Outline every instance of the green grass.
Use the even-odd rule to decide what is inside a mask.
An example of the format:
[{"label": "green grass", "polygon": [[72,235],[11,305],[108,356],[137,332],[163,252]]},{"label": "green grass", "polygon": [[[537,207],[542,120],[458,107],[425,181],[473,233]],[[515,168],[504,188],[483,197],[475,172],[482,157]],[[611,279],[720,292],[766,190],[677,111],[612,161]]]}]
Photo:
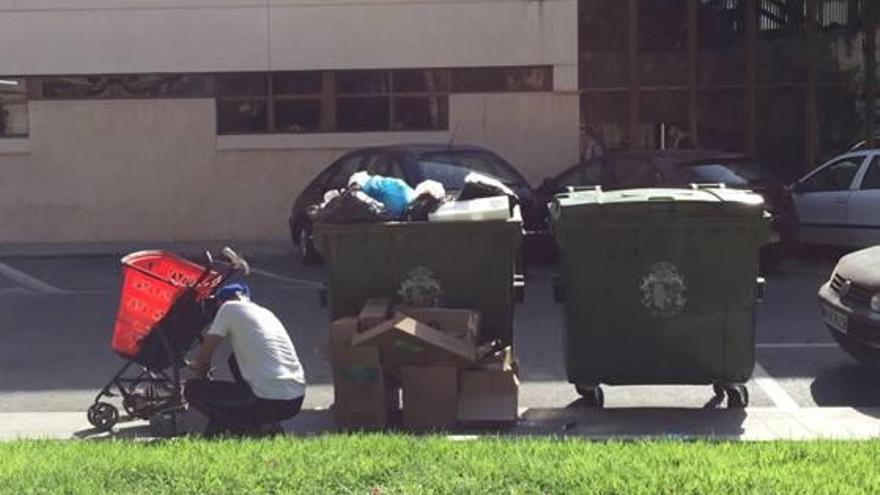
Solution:
[{"label": "green grass", "polygon": [[401,435],[338,435],[306,439],[282,438],[265,440],[221,441],[180,440],[150,443],[123,441],[19,441],[0,444],[0,493],[144,493],[222,493],[237,494],[260,493],[466,494],[470,493],[735,494],[771,494],[880,493],[880,442],[785,442],[763,443],[657,441],[647,442],[590,442],[573,439],[493,438],[459,443],[438,437],[416,437]]}]

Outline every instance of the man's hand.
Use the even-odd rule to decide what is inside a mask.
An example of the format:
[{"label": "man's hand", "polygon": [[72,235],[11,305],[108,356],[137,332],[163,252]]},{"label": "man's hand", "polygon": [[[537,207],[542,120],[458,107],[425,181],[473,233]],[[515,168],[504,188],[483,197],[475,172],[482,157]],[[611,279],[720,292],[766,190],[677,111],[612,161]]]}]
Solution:
[{"label": "man's hand", "polygon": [[222,339],[222,337],[208,334],[205,337],[197,357],[190,365],[195,374],[196,378],[203,379],[207,374],[210,369],[211,357],[216,347]]},{"label": "man's hand", "polygon": [[205,362],[194,361],[188,365],[192,370],[194,374],[194,378],[199,379],[204,379],[207,375],[210,368],[210,362],[205,363]]}]

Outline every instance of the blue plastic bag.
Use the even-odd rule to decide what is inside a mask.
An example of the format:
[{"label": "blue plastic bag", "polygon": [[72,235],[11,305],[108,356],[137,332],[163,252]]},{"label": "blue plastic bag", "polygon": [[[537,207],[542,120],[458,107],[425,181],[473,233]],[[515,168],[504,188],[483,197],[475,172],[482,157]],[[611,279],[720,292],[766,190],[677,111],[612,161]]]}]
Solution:
[{"label": "blue plastic bag", "polygon": [[374,199],[384,204],[389,213],[396,219],[401,219],[404,215],[409,205],[415,198],[415,191],[405,182],[401,179],[381,176],[372,176],[362,184],[362,191]]}]

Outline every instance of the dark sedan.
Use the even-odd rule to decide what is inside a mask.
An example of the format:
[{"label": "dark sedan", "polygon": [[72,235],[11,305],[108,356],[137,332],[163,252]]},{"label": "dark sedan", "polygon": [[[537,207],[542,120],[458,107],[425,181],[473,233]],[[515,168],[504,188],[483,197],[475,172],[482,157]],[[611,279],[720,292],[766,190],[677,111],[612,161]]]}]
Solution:
[{"label": "dark sedan", "polygon": [[583,164],[573,166],[551,179],[547,179],[537,191],[543,201],[548,201],[556,194],[564,191],[569,187],[601,186],[605,190],[656,187],[688,187],[692,184],[723,184],[728,187],[755,191],[764,197],[765,203],[774,220],[775,241],[764,253],[765,262],[777,262],[781,252],[781,243],[790,240],[793,210],[791,197],[784,184],[769,173],[755,161],[744,155],[735,153],[701,150],[651,150],[610,153]]},{"label": "dark sedan", "polygon": [[880,365],[880,245],[849,254],[839,261],[829,281],[821,287],[818,294],[825,323],[832,335],[846,352],[861,362],[872,365]]},{"label": "dark sedan", "polygon": [[532,192],[526,180],[511,164],[492,152],[480,147],[468,145],[423,144],[419,145],[396,145],[364,148],[349,153],[336,160],[310,182],[293,204],[289,220],[290,231],[293,242],[299,249],[305,262],[313,262],[319,260],[311,239],[311,223],[305,212],[309,206],[321,202],[326,190],[346,188],[351,174],[364,170],[372,174],[400,178],[413,187],[425,180],[432,180],[442,183],[448,194],[454,194],[462,188],[465,177],[472,171],[498,179],[519,195],[526,231],[541,222],[542,213],[536,208]]}]

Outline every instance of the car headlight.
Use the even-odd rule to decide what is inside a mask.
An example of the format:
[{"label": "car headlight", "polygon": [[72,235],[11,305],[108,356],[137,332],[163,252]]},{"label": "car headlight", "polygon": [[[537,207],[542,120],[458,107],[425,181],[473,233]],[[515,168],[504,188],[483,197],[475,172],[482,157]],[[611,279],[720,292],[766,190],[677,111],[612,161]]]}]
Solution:
[{"label": "car headlight", "polygon": [[875,312],[876,312],[880,313],[880,293],[877,293],[872,297],[871,302],[871,309]]}]

